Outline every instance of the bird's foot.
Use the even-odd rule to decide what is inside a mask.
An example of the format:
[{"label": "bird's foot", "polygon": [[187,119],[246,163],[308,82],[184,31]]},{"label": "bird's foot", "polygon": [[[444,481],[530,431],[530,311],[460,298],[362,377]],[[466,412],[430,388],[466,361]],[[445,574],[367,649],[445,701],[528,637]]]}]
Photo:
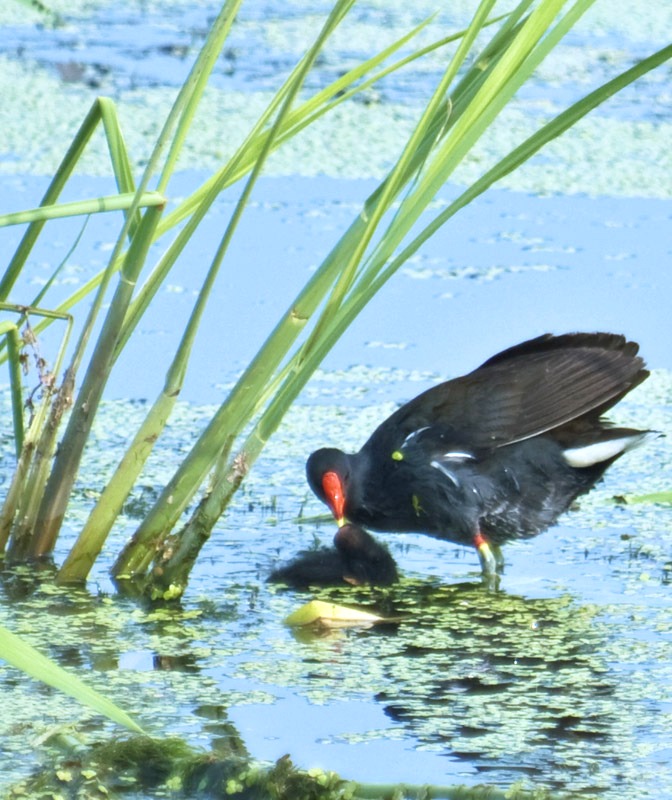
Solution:
[{"label": "bird's foot", "polygon": [[487,573],[483,572],[481,576],[481,584],[486,590],[490,592],[494,592],[498,591],[500,587],[501,577],[499,574],[495,573],[496,574]]}]

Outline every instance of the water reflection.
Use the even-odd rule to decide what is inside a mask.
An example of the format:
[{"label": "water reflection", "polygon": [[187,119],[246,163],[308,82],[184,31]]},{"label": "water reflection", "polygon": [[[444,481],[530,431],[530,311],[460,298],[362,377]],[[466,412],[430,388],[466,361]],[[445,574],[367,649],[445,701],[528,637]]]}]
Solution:
[{"label": "water reflection", "polygon": [[615,683],[604,657],[604,630],[594,621],[598,609],[580,606],[567,597],[535,601],[503,593],[493,594],[474,584],[431,586],[406,581],[388,592],[384,611],[409,616],[397,629],[348,635],[345,640],[349,656],[356,657],[362,683],[369,685],[370,659],[375,657],[383,686],[374,695],[392,722],[404,726],[420,747],[471,766],[475,773],[496,773],[498,783],[518,780],[521,774],[544,775],[547,784],[573,791],[592,791],[605,787],[594,775],[596,764],[610,763],[610,771],[622,768],[625,755],[619,748],[630,727],[630,720],[618,703]]}]

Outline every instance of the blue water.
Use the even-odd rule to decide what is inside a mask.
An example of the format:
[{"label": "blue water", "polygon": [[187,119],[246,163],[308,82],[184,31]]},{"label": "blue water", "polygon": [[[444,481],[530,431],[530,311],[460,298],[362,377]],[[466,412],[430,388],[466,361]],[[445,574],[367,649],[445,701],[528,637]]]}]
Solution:
[{"label": "blue water", "polygon": [[[664,267],[672,251],[672,204],[659,199],[562,196],[532,198],[515,192],[495,189],[463,211],[423,247],[416,259],[403,267],[366,309],[324,362],[327,369],[344,369],[356,364],[417,370],[443,376],[455,376],[473,368],[499,349],[547,331],[606,330],[621,332],[640,343],[647,362],[654,368],[672,368],[672,357],[665,331],[669,329],[669,310],[664,298],[672,296],[672,274]],[[181,397],[201,403],[220,402],[231,375],[246,365],[315,268],[352,221],[375,183],[318,178],[262,178],[231,248],[204,319]],[[108,397],[152,399],[160,391],[171,354],[178,342],[233,203],[232,193],[218,202],[142,323],[134,344],[121,358],[110,380]],[[74,267],[50,296],[59,301],[103,266],[117,224],[98,217],[84,234]],[[21,303],[37,294],[40,275],[65,256],[80,227],[76,222],[56,223],[57,235],[39,244],[28,276],[18,285],[9,298]],[[6,179],[2,208],[36,205],[45,180],[35,178]],[[66,196],[112,192],[103,180],[75,179]],[[178,197],[204,180],[203,174],[182,174],[173,190]],[[21,231],[9,227],[0,232],[5,252],[15,246]]]}]

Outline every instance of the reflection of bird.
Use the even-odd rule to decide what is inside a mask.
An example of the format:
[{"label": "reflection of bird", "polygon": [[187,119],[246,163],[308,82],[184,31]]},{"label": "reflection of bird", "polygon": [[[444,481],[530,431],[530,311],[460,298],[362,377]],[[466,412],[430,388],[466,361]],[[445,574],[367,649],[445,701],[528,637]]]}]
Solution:
[{"label": "reflection of bird", "polygon": [[295,560],[271,573],[269,580],[275,582],[282,582],[297,588],[304,588],[311,585],[334,586],[345,582],[357,585],[366,584],[382,586],[389,585],[399,580],[395,562],[386,547],[375,540],[368,532],[356,525],[347,524],[340,527],[334,538],[334,548],[323,547],[302,552]]},{"label": "reflection of bird", "polygon": [[500,545],[512,539],[532,537],[553,524],[577,496],[590,490],[610,464],[645,438],[647,432],[626,428],[614,428],[600,417],[648,376],[636,344],[609,333],[556,335],[545,335],[504,350],[467,375],[432,387],[397,410],[376,429],[358,453],[350,455],[333,448],[317,450],[307,460],[307,477],[312,489],[329,507],[340,525],[345,519],[377,530],[419,532],[477,548],[484,574],[492,576],[502,563]]}]

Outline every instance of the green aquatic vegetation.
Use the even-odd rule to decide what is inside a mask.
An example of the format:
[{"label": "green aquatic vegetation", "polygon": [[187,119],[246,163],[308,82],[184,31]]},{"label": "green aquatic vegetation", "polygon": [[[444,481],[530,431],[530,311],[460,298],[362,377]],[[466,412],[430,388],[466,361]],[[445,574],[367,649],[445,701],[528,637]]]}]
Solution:
[{"label": "green aquatic vegetation", "polygon": [[19,4],[36,12],[43,18],[47,20],[51,25],[59,26],[63,24],[63,21],[59,14],[57,13],[51,8],[49,3],[42,3],[41,0],[14,0]]},{"label": "green aquatic vegetation", "polygon": [[[479,2],[468,26],[462,31],[431,33],[435,21],[429,18],[321,89],[305,96],[304,83],[329,38],[346,23],[352,0],[340,0],[327,15],[323,27],[232,156],[207,180],[174,208],[166,209],[167,192],[191,133],[210,74],[228,38],[241,0],[226,0],[185,83],[175,98],[137,182],[114,103],[99,97],[84,120],[38,209],[4,217],[3,224],[30,223],[0,283],[0,296],[5,298],[25,266],[35,243],[57,216],[123,212],[123,219],[106,268],[58,308],[59,313],[74,313],[83,298],[94,297],[45,426],[50,439],[37,468],[21,465],[2,513],[2,536],[10,559],[51,558],[75,494],[83,457],[111,370],[161,287],[221,192],[238,181],[242,186],[160,393],[133,428],[133,438],[115,452],[116,468],[99,494],[92,492],[88,516],[60,566],[59,582],[85,581],[138,481],[148,485],[141,473],[173,413],[203,312],[255,183],[273,150],[387,75],[426,58],[444,58],[444,70],[397,159],[351,225],[291,304],[177,467],[160,484],[163,488],[142,516],[131,540],[121,547],[112,571],[118,584],[134,581],[149,597],[175,599],[183,593],[194,564],[214,526],[249,476],[250,470],[325,355],[370,300],[443,224],[489,187],[513,171],[600,104],[672,56],[669,46],[633,65],[528,134],[445,207],[436,208],[435,196],[547,57],[593,3],[589,0],[567,3],[562,0],[523,0],[503,17],[495,17],[493,0]],[[73,205],[58,201],[96,130],[104,130],[119,194]],[[94,329],[105,309],[102,329],[76,396],[72,390]],[[73,405],[55,457],[50,460],[63,412]],[[174,234],[151,270],[147,269],[154,246]],[[431,42],[399,55],[423,32]],[[428,209],[435,217],[420,230],[417,224]]]},{"label": "green aquatic vegetation", "polygon": [[[497,783],[488,789],[494,794],[523,779],[522,788],[579,796],[627,797],[641,780],[636,762],[665,747],[672,733],[666,707],[671,700],[669,586],[655,579],[645,556],[629,561],[626,552],[615,555],[613,570],[625,570],[628,593],[613,595],[614,602],[589,603],[557,590],[549,597],[535,598],[485,590],[476,582],[455,584],[410,573],[399,584],[382,590],[348,587],[299,594],[265,584],[255,573],[253,561],[270,557],[276,536],[291,536],[296,526],[288,519],[266,528],[252,511],[234,509],[236,526],[254,542],[265,537],[263,549],[248,552],[239,570],[223,576],[225,561],[194,577],[193,597],[183,605],[141,605],[118,596],[96,596],[39,581],[28,584],[29,570],[17,568],[14,603],[3,603],[2,623],[30,636],[32,643],[123,705],[155,737],[169,731],[197,748],[199,758],[217,741],[234,737],[228,709],[248,706],[271,709],[288,691],[327,713],[351,702],[383,710],[388,726],[353,724],[331,732],[332,743],[353,746],[396,740],[437,755],[437,760],[475,766],[482,772],[472,780]],[[53,723],[73,723],[85,731],[94,727],[89,716],[58,703],[54,693],[40,697],[40,715],[35,717],[35,689],[12,681],[13,722],[3,717],[2,737],[10,751],[24,753],[27,740],[42,736]],[[338,630],[322,636],[312,631],[291,632],[283,623],[288,614],[313,597],[397,617],[395,623],[365,630]],[[610,588],[609,570],[601,569],[597,579],[602,591]],[[653,576],[644,584],[639,576],[645,563]],[[655,510],[641,506],[642,516],[655,521]],[[664,782],[670,771],[662,765],[660,779]],[[383,762],[375,780],[385,780]],[[394,552],[403,569],[404,553]]]},{"label": "green aquatic vegetation", "polygon": [[298,770],[287,755],[270,765],[257,764],[238,753],[206,753],[198,751],[176,738],[158,741],[143,737],[115,740],[85,748],[72,736],[55,735],[51,746],[67,752],[62,761],[12,788],[12,796],[62,797],[93,798],[136,796],[141,793],[147,796],[160,796],[232,798],[240,800],[374,800],[397,798],[401,800],[548,800],[562,800],[545,789],[532,790],[515,785],[503,791],[486,786],[452,786],[368,784],[345,780],[334,773],[315,768]]},{"label": "green aquatic vegetation", "polygon": [[648,494],[632,496],[628,498],[628,502],[633,503],[659,503],[669,505],[672,501],[672,490],[668,491],[653,492]]},{"label": "green aquatic vegetation", "polygon": [[[165,193],[209,75],[226,40],[240,3],[230,0],[222,8],[193,67],[172,108],[150,157],[137,190],[114,105],[106,98],[99,98],[93,105],[43,199],[40,209],[6,217],[4,223],[31,222],[0,283],[0,296],[5,297],[14,284],[47,220],[57,216],[125,209],[125,220],[106,269],[61,306],[66,311],[95,289],[95,299],[66,374],[68,378],[57,392],[58,419],[53,412],[48,427],[54,436],[63,409],[72,404],[72,385],[111,279],[119,270],[121,278],[80,391],[84,403],[77,403],[48,480],[43,470],[26,480],[26,469],[17,471],[17,490],[5,501],[3,535],[14,558],[50,555],[56,542],[86,441],[111,367],[163,281],[216,198],[226,186],[250,173],[194,308],[162,392],[139,429],[125,457],[100,498],[89,521],[61,569],[61,581],[76,581],[85,579],[143,465],[171,413],[182,382],[196,330],[213,283],[251,191],[270,151],[326,112],[390,72],[456,38],[450,36],[368,76],[427,24],[423,23],[362,64],[356,66],[297,107],[292,107],[304,80],[328,37],[347,13],[352,0],[342,0],[335,5],[315,43],[297,65],[232,158],[196,192],[160,222]],[[64,207],[55,204],[95,129],[103,126],[120,195]],[[131,296],[151,243],[187,218],[187,222],[131,302]],[[17,515],[18,493],[34,499]],[[144,191],[154,173],[160,171],[156,192]],[[268,365],[272,371],[283,356],[275,350]],[[190,479],[193,495],[205,476]],[[243,425],[252,409],[237,413]],[[127,234],[131,245],[125,252]]]}]

